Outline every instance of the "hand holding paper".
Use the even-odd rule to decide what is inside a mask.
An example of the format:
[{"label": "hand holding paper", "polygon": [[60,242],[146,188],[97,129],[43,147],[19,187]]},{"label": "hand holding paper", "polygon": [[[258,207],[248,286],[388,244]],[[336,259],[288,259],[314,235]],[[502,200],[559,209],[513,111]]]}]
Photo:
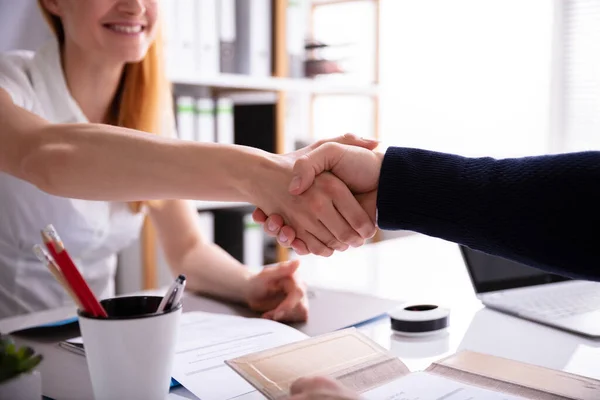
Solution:
[{"label": "hand holding paper", "polygon": [[587,400],[597,399],[600,392],[600,381],[499,357],[468,351],[463,351],[434,362],[424,371],[412,372],[395,356],[355,329],[347,329],[243,355],[225,362],[269,399],[318,400],[356,400],[360,398],[378,400],[418,400],[434,399],[461,400],[465,399],[482,400],[521,400],[528,399],[553,400],[558,398]]},{"label": "hand holding paper", "polygon": [[319,377],[313,377],[301,378],[292,384],[290,391],[291,396],[289,400],[358,400],[359,398],[358,393],[349,390],[338,382],[330,378],[317,376]]}]

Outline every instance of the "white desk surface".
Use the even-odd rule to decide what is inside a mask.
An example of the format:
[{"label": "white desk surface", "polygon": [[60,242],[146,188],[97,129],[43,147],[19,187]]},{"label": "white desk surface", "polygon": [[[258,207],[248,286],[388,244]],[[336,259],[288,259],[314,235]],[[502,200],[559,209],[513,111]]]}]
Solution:
[{"label": "white desk surface", "polygon": [[449,328],[447,334],[428,338],[407,338],[394,335],[390,329],[388,320],[376,321],[359,329],[381,345],[389,349],[412,370],[422,370],[436,360],[460,350],[471,350],[565,371],[600,380],[600,341],[572,334],[485,308],[476,297],[457,244],[421,235],[413,235],[404,238],[391,240],[336,254],[329,258],[303,257],[300,272],[306,283],[317,283],[321,286],[333,288],[346,288],[389,298],[421,303],[432,303],[448,307],[451,311]]},{"label": "white desk surface", "polygon": [[[414,235],[399,239],[390,240],[337,254],[329,258],[310,256],[302,257],[300,274],[307,283],[329,288],[351,290],[401,300],[442,305],[451,309],[450,326],[446,334],[423,338],[404,338],[393,334],[385,318],[358,328],[398,357],[412,370],[423,370],[432,362],[460,350],[467,349],[509,358],[594,378],[600,380],[600,340],[595,341],[506,315],[484,308],[475,296],[457,245],[420,235]],[[84,358],[67,353],[60,356],[63,363],[75,363],[69,366],[61,365],[61,369],[85,368]],[[44,379],[44,384],[50,384],[49,380]]]}]

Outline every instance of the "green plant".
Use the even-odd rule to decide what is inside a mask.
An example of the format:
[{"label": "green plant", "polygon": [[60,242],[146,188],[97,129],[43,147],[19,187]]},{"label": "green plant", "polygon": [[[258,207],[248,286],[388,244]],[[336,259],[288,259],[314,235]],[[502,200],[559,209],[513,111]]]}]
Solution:
[{"label": "green plant", "polygon": [[17,348],[12,339],[6,336],[0,337],[0,383],[6,381],[24,373],[32,371],[42,360],[42,355],[38,354],[34,354],[34,350],[29,347],[23,347]]}]

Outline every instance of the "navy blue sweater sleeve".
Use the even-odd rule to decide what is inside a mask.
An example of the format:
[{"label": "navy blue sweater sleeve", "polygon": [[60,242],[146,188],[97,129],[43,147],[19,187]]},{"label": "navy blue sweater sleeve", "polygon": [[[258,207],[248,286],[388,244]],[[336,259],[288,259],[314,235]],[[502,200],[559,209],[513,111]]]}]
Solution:
[{"label": "navy blue sweater sleeve", "polygon": [[379,226],[383,229],[394,230],[400,229],[413,231],[465,245],[471,248],[526,264],[551,272],[576,278],[600,280],[600,241],[595,229],[600,226],[600,152],[585,152],[509,159],[469,158],[437,152],[407,148],[388,148],[381,169],[377,201]]}]

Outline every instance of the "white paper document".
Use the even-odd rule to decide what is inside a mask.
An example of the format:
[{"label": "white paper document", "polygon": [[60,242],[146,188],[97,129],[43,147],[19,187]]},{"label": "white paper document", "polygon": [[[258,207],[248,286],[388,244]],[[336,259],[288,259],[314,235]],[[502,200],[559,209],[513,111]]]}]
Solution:
[{"label": "white paper document", "polygon": [[307,335],[285,325],[268,320],[247,318],[198,312],[182,313],[181,323],[172,376],[188,390],[202,400],[251,399],[265,399],[262,395],[244,379],[228,366],[223,361],[273,347],[306,339]]},{"label": "white paper document", "polygon": [[388,383],[363,394],[364,399],[375,400],[527,400],[521,397],[507,394],[498,393],[485,389],[457,382],[438,375],[425,372],[417,372],[405,376],[399,379]]}]

